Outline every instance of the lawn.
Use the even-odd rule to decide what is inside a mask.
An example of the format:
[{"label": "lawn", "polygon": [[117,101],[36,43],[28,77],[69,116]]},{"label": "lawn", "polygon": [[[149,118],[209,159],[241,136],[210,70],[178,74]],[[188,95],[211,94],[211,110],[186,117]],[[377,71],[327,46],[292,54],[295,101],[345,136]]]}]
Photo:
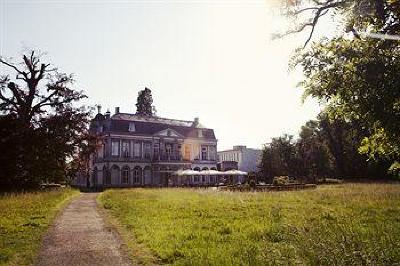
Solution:
[{"label": "lawn", "polygon": [[0,265],[27,265],[32,264],[37,254],[40,244],[43,235],[57,213],[64,203],[73,196],[78,194],[78,191],[69,189],[59,189],[44,192],[18,193],[4,194],[0,195]]},{"label": "lawn", "polygon": [[[400,263],[400,184],[343,184],[321,186],[314,190],[285,192],[248,193],[234,192],[219,192],[207,190],[172,189],[142,189],[108,190],[100,195],[99,200],[108,214],[120,225],[122,234],[132,254],[140,259],[141,253],[144,264],[154,262],[181,265],[286,265],[292,264],[321,265],[391,265]],[[153,254],[153,260],[146,255],[146,250]]]}]

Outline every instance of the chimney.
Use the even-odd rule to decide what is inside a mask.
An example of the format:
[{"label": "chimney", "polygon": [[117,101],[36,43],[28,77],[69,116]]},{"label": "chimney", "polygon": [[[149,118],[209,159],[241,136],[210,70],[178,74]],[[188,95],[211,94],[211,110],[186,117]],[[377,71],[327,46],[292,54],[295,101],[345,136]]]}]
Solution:
[{"label": "chimney", "polygon": [[119,114],[120,112],[120,107],[115,107],[115,114]]},{"label": "chimney", "polygon": [[105,118],[108,119],[110,118],[110,114],[111,114],[109,109],[107,109],[107,112],[105,114]]},{"label": "chimney", "polygon": [[101,105],[97,105],[97,109],[99,114],[101,114],[101,107],[102,109]]},{"label": "chimney", "polygon": [[196,117],[195,116],[193,126],[196,127],[199,125],[199,119],[200,118]]}]

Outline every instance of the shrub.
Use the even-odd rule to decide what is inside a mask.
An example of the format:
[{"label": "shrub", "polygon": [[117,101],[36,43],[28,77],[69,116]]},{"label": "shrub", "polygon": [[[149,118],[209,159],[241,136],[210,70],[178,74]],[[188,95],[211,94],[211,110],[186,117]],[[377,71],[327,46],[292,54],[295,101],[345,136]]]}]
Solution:
[{"label": "shrub", "polygon": [[274,177],[272,184],[278,186],[285,185],[289,183],[289,177],[287,176],[278,176]]}]

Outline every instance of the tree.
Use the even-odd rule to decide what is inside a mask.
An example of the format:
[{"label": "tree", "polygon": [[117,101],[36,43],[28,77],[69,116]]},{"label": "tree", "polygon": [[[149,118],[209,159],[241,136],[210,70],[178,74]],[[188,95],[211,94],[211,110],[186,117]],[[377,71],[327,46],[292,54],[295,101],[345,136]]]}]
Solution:
[{"label": "tree", "polygon": [[289,175],[297,178],[315,182],[317,178],[334,177],[347,179],[352,178],[382,178],[387,176],[386,171],[390,165],[387,160],[383,160],[377,161],[367,160],[367,156],[358,152],[359,145],[363,137],[368,129],[363,128],[362,125],[354,121],[346,121],[340,118],[330,117],[328,112],[324,111],[319,114],[317,120],[311,120],[301,127],[299,138],[294,141],[292,136],[285,135],[277,138],[273,138],[270,144],[264,146],[261,159],[260,170],[265,179],[272,182],[272,177],[283,175]]},{"label": "tree", "polygon": [[341,117],[342,120],[353,121],[365,128],[363,137],[360,141],[360,152],[369,154],[371,160],[375,160],[380,158],[389,159],[395,164],[400,161],[400,53],[400,46],[391,41],[383,40],[361,40],[357,39],[349,40],[341,38],[322,41],[300,55],[297,59],[297,63],[302,66],[305,78],[301,85],[305,90],[305,96],[310,96],[327,103],[327,110],[332,116]]},{"label": "tree", "polygon": [[77,107],[73,105],[87,96],[71,88],[73,81],[72,76],[60,72],[49,64],[41,63],[41,57],[32,52],[28,55],[23,55],[23,61],[19,64],[0,58],[0,64],[15,74],[13,81],[10,74],[4,74],[0,76],[0,89],[1,137],[2,152],[11,156],[0,156],[0,162],[2,169],[0,173],[0,181],[2,189],[9,188],[37,187],[41,182],[60,181],[65,177],[66,164],[68,159],[78,152],[81,146],[89,137],[87,126],[90,112],[84,107]]},{"label": "tree", "polygon": [[272,138],[271,143],[264,146],[262,153],[262,157],[260,167],[260,169],[263,173],[264,177],[271,181],[274,176],[285,175],[292,175],[297,176],[298,172],[296,156],[295,144],[293,140],[293,136],[284,134],[284,135],[276,138]]},{"label": "tree", "polygon": [[298,169],[302,176],[315,180],[316,177],[323,177],[330,176],[334,173],[333,168],[333,162],[332,158],[327,141],[321,133],[321,121],[317,120],[310,120],[303,126],[302,126],[299,134],[299,138],[296,143],[296,155],[297,159],[300,163]]},{"label": "tree", "polygon": [[[322,17],[330,14],[336,19],[335,21],[342,25],[342,34],[347,33],[352,33],[355,38],[360,38],[364,36],[368,36],[374,38],[386,38],[380,34],[397,35],[400,31],[400,0],[306,0],[286,0],[283,9],[286,16],[294,20],[294,28],[288,30],[283,34],[277,34],[280,36],[300,32],[309,29],[309,36],[305,42],[304,47],[309,43],[313,36],[315,29]],[[372,31],[372,34],[367,33]]]},{"label": "tree", "polygon": [[305,43],[304,47],[308,44],[321,17],[330,14],[343,29],[333,38],[320,40],[307,50],[300,51],[295,60],[291,62],[291,66],[301,66],[305,77],[300,84],[305,90],[305,96],[315,97],[328,105],[327,111],[345,121],[363,125],[362,136],[360,142],[359,152],[369,155],[369,160],[392,161],[390,171],[400,177],[400,145],[399,124],[400,108],[399,71],[400,47],[398,39],[400,32],[400,0],[298,0],[288,2],[285,6],[286,14],[297,22],[295,28],[287,30],[286,34],[300,32],[310,28],[309,35]]},{"label": "tree", "polygon": [[137,109],[136,113],[137,115],[148,116],[153,116],[155,113],[155,109],[152,105],[153,101],[151,91],[150,89],[146,87],[144,90],[139,91],[136,105]]}]

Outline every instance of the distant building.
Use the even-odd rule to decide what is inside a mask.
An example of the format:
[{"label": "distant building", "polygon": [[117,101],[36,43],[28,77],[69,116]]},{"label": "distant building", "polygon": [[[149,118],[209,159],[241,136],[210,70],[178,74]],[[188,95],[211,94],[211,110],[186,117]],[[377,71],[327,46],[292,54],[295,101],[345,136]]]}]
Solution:
[{"label": "distant building", "polygon": [[[143,116],[119,112],[117,107],[115,114],[111,116],[109,111],[103,115],[100,110],[91,123],[90,129],[93,134],[97,134],[100,138],[99,146],[91,161],[91,167],[90,185],[98,187],[122,187],[145,186],[168,186],[171,181],[171,174],[180,169],[205,170],[217,169],[217,140],[214,134],[214,130],[202,126],[197,118],[192,121],[187,121],[163,118],[152,116]],[[194,183],[203,182],[195,178]]]},{"label": "distant building", "polygon": [[225,168],[233,166],[232,162],[237,162],[237,169],[241,171],[250,172],[258,172],[258,166],[261,160],[261,150],[257,149],[248,148],[245,146],[233,146],[233,150],[218,151],[218,162],[222,171]]},{"label": "distant building", "polygon": [[217,170],[222,171],[234,170],[238,170],[238,162],[234,161],[220,161],[222,162],[218,162],[217,166]]}]

